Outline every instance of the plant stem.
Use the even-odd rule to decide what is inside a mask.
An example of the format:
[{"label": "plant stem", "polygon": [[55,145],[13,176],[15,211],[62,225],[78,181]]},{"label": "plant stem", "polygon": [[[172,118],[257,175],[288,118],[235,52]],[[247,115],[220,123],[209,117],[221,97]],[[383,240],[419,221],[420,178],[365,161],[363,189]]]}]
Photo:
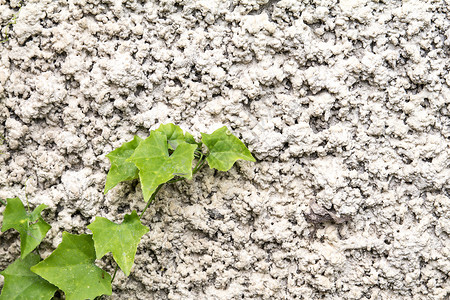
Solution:
[{"label": "plant stem", "polygon": [[[147,209],[153,201],[155,198],[157,194],[164,184],[160,184],[153,193],[147,203],[144,209],[140,215],[139,214],[139,219],[142,218],[143,215]],[[111,281],[111,285],[114,280],[116,276],[118,269],[118,264],[116,264],[114,272]],[[100,298],[96,297],[97,300],[101,299],[101,295]]]},{"label": "plant stem", "polygon": [[204,157],[203,153],[201,151],[199,159],[193,170],[193,175],[195,171],[202,161],[202,160]]},{"label": "plant stem", "polygon": [[16,20],[19,14],[23,4],[21,0],[19,3],[19,8],[18,12],[14,14],[11,20],[7,23],[5,27],[5,31],[2,35],[0,30],[0,37],[4,36],[5,37],[4,39],[0,41],[0,43],[4,43],[8,41],[9,39],[8,32],[8,28],[11,24],[12,25],[16,24]]},{"label": "plant stem", "polygon": [[4,200],[0,199],[0,202],[4,204],[6,207],[7,204]]},{"label": "plant stem", "polygon": [[[139,216],[140,220],[147,209],[156,197],[157,194],[164,184],[164,183],[158,186],[151,196],[142,212]],[[194,168],[192,172],[192,174],[196,174],[203,166],[205,163],[207,155],[204,155],[201,151],[199,160]],[[170,180],[165,183],[173,183],[187,179],[182,177],[181,177],[174,179]],[[118,264],[116,264],[114,272],[111,280],[111,284],[113,282],[116,276],[118,269]],[[94,298],[97,300],[101,299],[102,296],[101,296]]]},{"label": "plant stem", "polygon": [[180,177],[179,178],[173,179],[172,179],[166,183],[173,183],[184,180],[187,178]]},{"label": "plant stem", "polygon": [[111,283],[114,281],[116,274],[118,270],[118,265],[117,263],[114,271],[113,276],[111,280]]},{"label": "plant stem", "polygon": [[147,209],[154,199],[155,199],[156,195],[161,188],[162,188],[163,184],[160,184],[153,193],[149,200],[148,201],[144,209],[140,215],[139,218],[141,218]]},{"label": "plant stem", "polygon": [[203,156],[199,161],[194,169],[192,174],[194,175],[195,174],[202,168],[206,161],[206,157],[208,156]]}]

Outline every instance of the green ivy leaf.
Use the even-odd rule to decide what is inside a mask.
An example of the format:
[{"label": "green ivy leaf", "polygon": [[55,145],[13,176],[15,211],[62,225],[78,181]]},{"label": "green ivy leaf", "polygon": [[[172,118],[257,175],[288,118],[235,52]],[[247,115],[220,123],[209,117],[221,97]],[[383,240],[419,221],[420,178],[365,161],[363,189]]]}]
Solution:
[{"label": "green ivy leaf", "polygon": [[135,210],[129,215],[125,215],[124,220],[121,224],[116,224],[103,217],[96,217],[95,221],[88,226],[87,227],[93,232],[93,236],[97,259],[101,259],[107,252],[112,252],[114,259],[128,277],[133,264],[138,245],[142,236],[150,230],[142,224]]},{"label": "green ivy leaf", "polygon": [[171,123],[167,123],[169,124],[161,124],[159,128],[154,131],[159,132],[160,132],[166,135],[168,144],[169,144],[169,149],[174,150],[176,149],[178,145],[185,143],[194,144],[198,144],[190,133],[187,132],[183,133],[183,130],[178,126]]},{"label": "green ivy leaf", "polygon": [[103,294],[112,295],[111,282],[111,278],[109,274],[94,264],[96,256],[95,253],[94,242],[91,235],[84,234],[80,235],[74,235],[63,231],[62,242],[52,254],[44,260],[31,268],[31,271],[37,274],[64,291],[67,300],[78,300],[92,299]]},{"label": "green ivy leaf", "polygon": [[139,178],[138,177],[138,173],[139,171],[133,163],[126,161],[126,159],[130,157],[138,146],[142,140],[139,136],[134,136],[133,140],[125,143],[120,147],[114,150],[105,156],[110,160],[111,167],[107,175],[106,183],[104,192],[105,194],[120,182]]},{"label": "green ivy leaf", "polygon": [[150,136],[139,144],[135,151],[127,161],[133,162],[139,168],[139,176],[145,201],[147,201],[159,185],[168,181],[175,176],[181,176],[190,179],[192,176],[192,162],[194,158],[194,152],[198,145],[184,143],[179,145],[169,157],[167,139],[166,135],[154,130]]},{"label": "green ivy leaf", "polygon": [[45,300],[51,299],[58,288],[30,271],[30,267],[35,265],[41,260],[38,254],[31,253],[23,259],[19,258],[10,265],[4,271],[0,272],[5,278],[5,280],[0,300],[24,300],[28,299]]},{"label": "green ivy leaf", "polygon": [[202,137],[202,142],[206,145],[210,152],[207,161],[210,167],[222,171],[228,171],[233,165],[236,160],[240,159],[255,162],[254,158],[243,142],[236,137],[224,126],[210,134],[201,133]]},{"label": "green ivy leaf", "polygon": [[202,144],[197,142],[196,143],[194,136],[188,132],[185,132],[185,141],[190,144],[195,144],[199,146]]},{"label": "green ivy leaf", "polygon": [[40,214],[47,206],[43,204],[39,205],[32,213],[27,213],[20,199],[16,197],[17,198],[7,199],[7,205],[4,212],[2,231],[3,232],[12,228],[16,229],[20,233],[21,245],[21,258],[24,258],[40,244],[51,226],[43,220]]},{"label": "green ivy leaf", "polygon": [[169,124],[161,124],[158,129],[154,131],[159,132],[165,134],[167,138],[167,141],[169,145],[169,149],[174,150],[178,147],[177,146],[183,143],[186,143],[184,134],[182,129],[178,126],[171,123],[167,123]]}]

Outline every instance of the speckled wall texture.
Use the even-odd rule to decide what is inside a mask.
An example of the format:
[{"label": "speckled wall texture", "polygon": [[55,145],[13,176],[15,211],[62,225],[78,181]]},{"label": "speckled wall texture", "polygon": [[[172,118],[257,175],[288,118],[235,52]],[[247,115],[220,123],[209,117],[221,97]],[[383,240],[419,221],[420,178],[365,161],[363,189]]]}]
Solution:
[{"label": "speckled wall texture", "polygon": [[[123,183],[106,195],[102,194],[109,163],[104,155],[136,134],[144,138],[161,123],[174,122],[190,132],[211,132],[225,124],[248,145],[258,163],[240,162],[227,174],[204,168],[192,181],[165,187],[142,221],[151,228],[140,244],[130,278],[119,273],[111,299],[449,299],[450,290],[450,0],[371,1],[367,0],[152,0],[25,0],[8,42],[0,45],[0,132],[5,138],[0,157],[0,198],[27,195],[31,205],[48,204],[43,217],[53,226],[41,248],[44,258],[60,243],[62,231],[84,234],[96,215],[120,221],[124,214],[144,206],[138,182]],[[10,231],[0,234],[0,270],[19,256],[19,235]],[[0,22],[4,25],[18,9],[18,0],[0,0]],[[112,272],[111,255],[99,265]]]}]

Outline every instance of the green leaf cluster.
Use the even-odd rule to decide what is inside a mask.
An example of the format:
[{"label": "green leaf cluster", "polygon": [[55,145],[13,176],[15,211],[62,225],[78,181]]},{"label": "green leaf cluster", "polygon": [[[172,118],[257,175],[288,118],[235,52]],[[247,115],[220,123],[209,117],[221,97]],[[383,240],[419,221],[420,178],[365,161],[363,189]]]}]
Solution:
[{"label": "green leaf cluster", "polygon": [[[3,219],[2,232],[13,228],[19,232],[21,241],[21,257],[0,273],[6,278],[0,300],[13,299],[51,299],[57,290],[62,290],[67,300],[83,300],[112,294],[111,284],[119,267],[128,276],[131,271],[139,242],[149,229],[141,223],[141,217],[164,184],[192,178],[207,162],[211,168],[221,171],[228,171],[238,159],[256,161],[244,144],[224,126],[211,134],[201,133],[202,139],[198,143],[192,135],[173,124],[165,124],[150,132],[150,136],[144,139],[137,136],[111,152],[106,157],[111,161],[111,167],[108,173],[104,192],[106,193],[122,181],[139,179],[144,199],[148,203],[139,216],[135,210],[125,216],[120,225],[102,217],[98,217],[87,227],[93,233],[78,235],[62,232],[62,241],[54,251],[45,260],[41,260],[38,251],[38,247],[51,227],[40,215],[47,205],[41,204],[31,212],[27,211],[19,198],[7,199]],[[117,266],[112,278],[108,273],[95,265],[95,260],[103,258],[110,251]]]},{"label": "green leaf cluster", "polygon": [[55,249],[51,255],[31,268],[31,271],[57,286],[64,291],[67,300],[84,299],[91,299],[102,294],[111,295],[112,293],[110,275],[98,267],[94,264],[96,257],[95,253],[94,242],[91,235],[86,234],[78,235],[63,232],[62,243]]},{"label": "green leaf cluster", "polygon": [[0,300],[19,299],[51,299],[58,288],[41,277],[31,271],[30,268],[35,265],[40,261],[39,255],[32,252],[41,242],[51,227],[42,218],[41,213],[46,207],[46,205],[41,204],[31,212],[26,211],[24,205],[18,197],[7,199],[6,207],[3,216],[2,232],[11,229],[15,229],[19,232],[21,241],[21,256],[4,270],[0,274],[5,277],[5,282],[0,296]]},{"label": "green leaf cluster", "polygon": [[50,225],[43,220],[40,214],[47,206],[43,204],[39,205],[33,212],[29,213],[26,210],[20,199],[16,197],[17,198],[7,199],[7,205],[4,214],[2,229],[1,231],[3,232],[10,229],[15,229],[19,232],[21,241],[21,258],[23,258],[36,248],[41,242],[51,227]]},{"label": "green leaf cluster", "polygon": [[[124,144],[107,155],[111,163],[111,168],[107,176],[107,182],[104,193],[106,193],[120,182],[139,178],[144,198],[147,202],[158,186],[171,181],[175,176],[189,179],[196,173],[206,160],[210,167],[222,171],[228,171],[238,159],[255,162],[254,158],[244,144],[228,130],[226,126],[218,129],[211,134],[201,133],[202,138],[200,142],[196,142],[192,134],[183,131],[179,126],[170,123],[161,125],[158,129],[151,131],[150,136],[143,140],[137,136],[131,141]],[[192,169],[194,159],[197,155],[199,159],[197,166]],[[203,152],[203,144],[208,152]]]},{"label": "green leaf cluster", "polygon": [[92,230],[93,234],[86,234],[76,235],[63,232],[62,241],[49,257],[42,261],[37,253],[33,252],[43,239],[51,227],[41,218],[41,212],[46,206],[41,204],[31,213],[26,212],[23,204],[19,198],[7,199],[2,230],[15,229],[20,232],[22,256],[1,273],[5,278],[5,284],[0,296],[0,300],[19,299],[51,299],[58,289],[64,292],[68,300],[78,300],[90,299],[103,295],[112,295],[111,276],[105,271],[95,265],[95,260],[100,259],[108,252],[112,252],[115,260],[127,276],[130,274],[138,244],[142,236],[150,230],[142,224],[135,210],[131,215],[125,215],[124,220],[121,224],[114,223],[104,218],[96,217],[95,221],[87,227]]}]

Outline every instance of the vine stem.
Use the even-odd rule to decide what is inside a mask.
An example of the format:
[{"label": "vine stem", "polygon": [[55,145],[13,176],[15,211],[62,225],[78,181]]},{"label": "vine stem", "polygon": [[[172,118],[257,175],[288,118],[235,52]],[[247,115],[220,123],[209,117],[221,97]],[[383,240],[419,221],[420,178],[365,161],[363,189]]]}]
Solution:
[{"label": "vine stem", "polygon": [[206,161],[207,155],[204,156],[202,152],[202,155],[199,161],[195,167],[194,167],[193,171],[193,175],[197,173],[204,165]]},{"label": "vine stem", "polygon": [[11,20],[6,24],[5,29],[5,31],[2,35],[1,33],[2,38],[3,36],[5,37],[4,39],[0,41],[0,43],[4,43],[8,41],[9,39],[8,32],[8,28],[11,24],[12,25],[16,24],[16,19],[17,19],[20,12],[23,4],[21,0],[18,5],[19,5],[19,9],[17,13],[13,14],[13,16]]},{"label": "vine stem", "polygon": [[180,178],[173,179],[167,182],[167,183],[171,183],[169,184],[184,180],[187,178],[180,177]]},{"label": "vine stem", "polygon": [[117,263],[114,271],[113,276],[111,280],[111,284],[113,282],[116,276],[118,269],[118,265]]},{"label": "vine stem", "polygon": [[4,204],[6,207],[7,203],[2,199],[0,199],[0,202]]},{"label": "vine stem", "polygon": [[[111,281],[111,286],[116,276],[118,269],[118,265],[116,262],[116,264],[113,275]],[[103,295],[99,296],[98,296],[93,300],[98,300],[102,299]]]},{"label": "vine stem", "polygon": [[[143,215],[154,200],[155,199],[157,194],[162,187],[166,183],[162,183],[155,190],[148,201],[144,209],[139,216],[139,219],[141,219]],[[203,166],[205,164],[208,154],[204,155],[201,151],[199,160],[194,168],[192,172],[192,175],[196,174]],[[118,269],[118,264],[116,264],[114,272],[111,280],[111,284],[113,282],[116,276]],[[169,180],[167,183],[173,183],[187,179],[182,177],[181,177],[180,178]],[[101,295],[100,298],[96,297],[95,299],[101,299]]]},{"label": "vine stem", "polygon": [[[140,215],[139,214],[139,218],[140,220],[147,209],[153,201],[155,198],[157,194],[164,184],[160,184],[153,193],[147,203],[144,209]],[[111,284],[112,284],[116,276],[118,269],[118,264],[116,264],[114,272],[111,280]],[[98,299],[100,299],[99,297]]]},{"label": "vine stem", "polygon": [[192,172],[194,175],[197,171],[197,169],[203,160],[204,156],[202,152],[200,152],[200,157]]},{"label": "vine stem", "polygon": [[154,199],[155,199],[156,195],[162,187],[165,184],[160,184],[153,193],[147,203],[144,209],[140,215],[139,214],[139,218],[141,218],[147,209]]}]

